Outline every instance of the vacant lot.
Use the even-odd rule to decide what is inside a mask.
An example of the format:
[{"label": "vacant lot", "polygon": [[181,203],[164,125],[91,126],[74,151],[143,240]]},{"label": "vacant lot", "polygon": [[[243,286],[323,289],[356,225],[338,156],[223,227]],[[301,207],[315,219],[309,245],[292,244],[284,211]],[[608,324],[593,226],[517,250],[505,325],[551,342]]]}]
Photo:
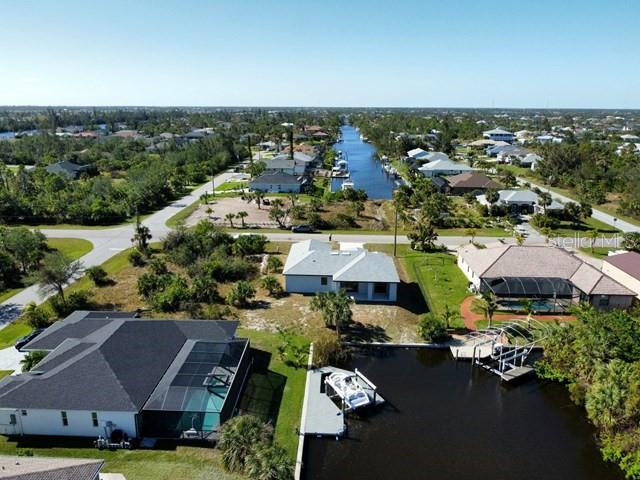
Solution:
[{"label": "vacant lot", "polygon": [[[258,226],[274,228],[278,226],[276,222],[269,219],[269,207],[263,205],[259,208],[255,202],[248,203],[239,197],[226,197],[224,198],[217,198],[207,204],[200,205],[186,221],[186,226],[193,226],[202,220],[208,220],[218,224],[225,224],[229,227],[229,222],[224,218],[228,214],[236,214],[241,211],[247,212],[248,216],[244,220],[246,225],[254,227]],[[239,227],[241,223],[240,219],[235,219],[233,225]],[[211,212],[207,213],[210,208]]]}]

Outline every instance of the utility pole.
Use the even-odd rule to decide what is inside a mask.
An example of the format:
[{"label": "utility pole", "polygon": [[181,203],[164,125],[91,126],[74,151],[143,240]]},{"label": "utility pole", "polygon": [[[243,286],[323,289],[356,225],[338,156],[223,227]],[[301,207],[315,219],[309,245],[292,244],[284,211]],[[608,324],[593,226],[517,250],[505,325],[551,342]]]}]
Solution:
[{"label": "utility pole", "polygon": [[394,234],[394,250],[393,254],[395,258],[397,254],[397,238],[398,218],[398,207],[396,203],[395,208],[395,213]]}]

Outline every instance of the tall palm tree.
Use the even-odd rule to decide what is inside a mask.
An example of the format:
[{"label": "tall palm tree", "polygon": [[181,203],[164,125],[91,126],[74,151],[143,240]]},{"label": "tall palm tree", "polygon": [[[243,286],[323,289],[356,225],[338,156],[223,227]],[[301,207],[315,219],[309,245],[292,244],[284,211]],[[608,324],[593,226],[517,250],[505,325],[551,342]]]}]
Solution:
[{"label": "tall palm tree", "polygon": [[495,295],[492,291],[488,290],[482,294],[482,298],[480,302],[480,308],[484,314],[485,318],[488,322],[488,327],[491,328],[492,326],[492,321],[494,313],[497,311],[499,306],[496,299]]},{"label": "tall palm tree", "polygon": [[590,250],[592,254],[594,253],[595,243],[597,239],[599,234],[599,230],[598,229],[594,229],[586,232],[586,236],[590,241]]},{"label": "tall palm tree", "polygon": [[225,219],[229,221],[230,224],[230,228],[234,228],[233,221],[236,217],[237,216],[233,213],[228,213],[225,215]]},{"label": "tall palm tree", "polygon": [[241,221],[241,227],[244,228],[245,228],[245,218],[248,217],[249,214],[245,211],[241,211],[236,213],[236,217],[240,219]]},{"label": "tall palm tree", "polygon": [[263,192],[254,192],[253,198],[255,201],[257,205],[259,210],[261,209],[261,206],[264,200],[265,196]]},{"label": "tall palm tree", "polygon": [[319,292],[311,299],[310,306],[312,310],[321,312],[326,326],[329,327],[335,327],[338,337],[340,337],[340,328],[350,323],[352,319],[351,305],[353,304],[353,299],[347,295],[345,291],[341,289],[340,291]]}]

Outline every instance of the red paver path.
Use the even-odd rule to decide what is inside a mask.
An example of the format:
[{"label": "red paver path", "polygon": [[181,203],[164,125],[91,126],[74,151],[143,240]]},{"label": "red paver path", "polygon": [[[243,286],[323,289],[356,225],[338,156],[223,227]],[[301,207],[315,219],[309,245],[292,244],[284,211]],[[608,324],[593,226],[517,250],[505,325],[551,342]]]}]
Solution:
[{"label": "red paver path", "polygon": [[[473,312],[471,308],[473,301],[477,298],[472,295],[463,300],[460,309],[460,313],[463,319],[465,326],[470,330],[476,330],[476,322],[480,320],[484,320],[484,315]],[[570,315],[544,315],[538,314],[532,317],[539,321],[550,321],[557,320],[564,321],[575,320],[575,317]],[[501,321],[513,319],[526,319],[528,315],[520,314],[496,313],[493,317],[493,321]]]}]

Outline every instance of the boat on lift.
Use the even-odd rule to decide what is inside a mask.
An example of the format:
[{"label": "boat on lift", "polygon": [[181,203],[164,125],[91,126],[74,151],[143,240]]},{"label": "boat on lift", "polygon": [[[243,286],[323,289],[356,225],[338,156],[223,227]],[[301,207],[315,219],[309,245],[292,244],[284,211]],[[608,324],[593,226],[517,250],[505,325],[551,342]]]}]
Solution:
[{"label": "boat on lift", "polygon": [[359,383],[358,384],[356,374],[351,374],[340,372],[335,372],[328,376],[325,381],[343,401],[346,407],[350,410],[354,410],[358,408],[366,406],[372,403],[372,400]]},{"label": "boat on lift", "polygon": [[355,186],[354,182],[350,181],[346,180],[348,181],[344,181],[341,185],[341,189],[342,191],[355,188]]}]

